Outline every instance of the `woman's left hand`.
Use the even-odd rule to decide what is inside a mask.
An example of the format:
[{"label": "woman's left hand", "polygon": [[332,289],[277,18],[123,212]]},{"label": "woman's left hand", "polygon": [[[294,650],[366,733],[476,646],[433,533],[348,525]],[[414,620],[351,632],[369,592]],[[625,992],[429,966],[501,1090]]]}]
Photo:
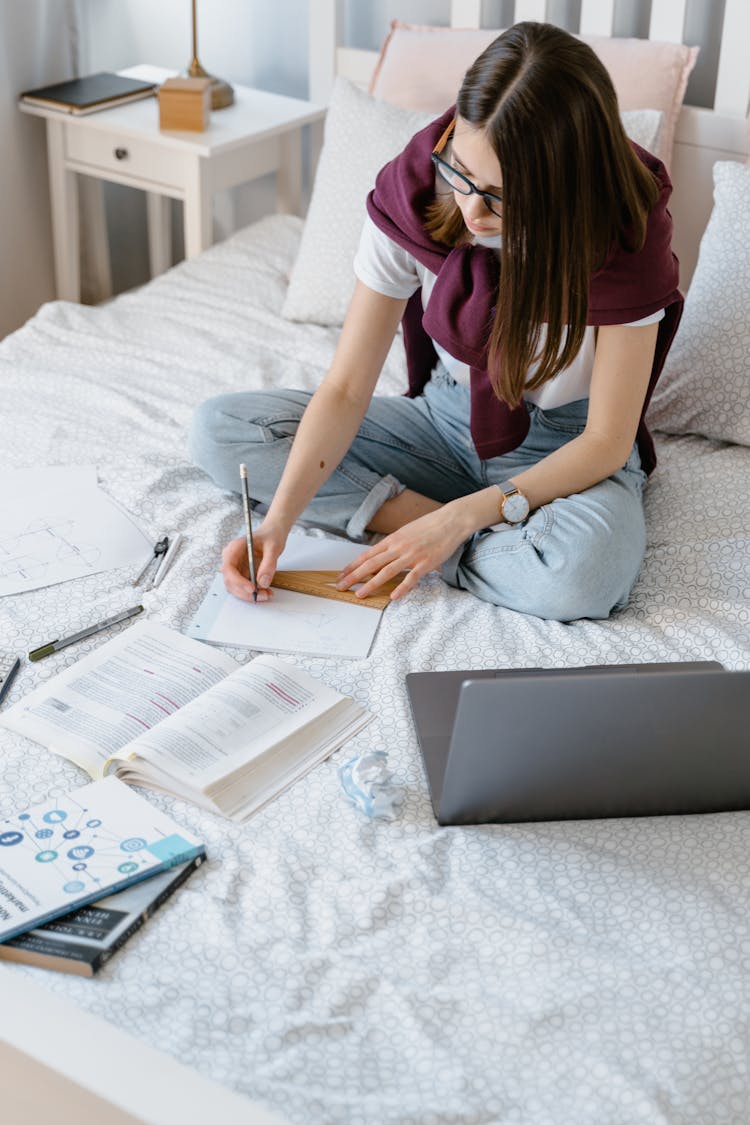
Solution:
[{"label": "woman's left hand", "polygon": [[347,589],[358,583],[364,583],[356,592],[358,596],[365,597],[376,592],[381,585],[405,571],[409,571],[390,596],[392,600],[400,599],[413,589],[422,577],[446,561],[468,536],[461,525],[453,503],[448,503],[439,509],[408,523],[362,553],[341,571],[336,588]]}]

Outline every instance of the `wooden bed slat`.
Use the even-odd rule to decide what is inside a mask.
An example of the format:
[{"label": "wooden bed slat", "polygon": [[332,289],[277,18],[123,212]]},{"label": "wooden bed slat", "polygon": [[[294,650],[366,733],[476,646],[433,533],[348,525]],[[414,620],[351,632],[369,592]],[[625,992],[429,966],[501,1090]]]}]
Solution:
[{"label": "wooden bed slat", "polygon": [[378,59],[378,53],[363,49],[340,47],[336,53],[336,74],[347,79],[363,89],[367,90]]},{"label": "wooden bed slat", "polygon": [[750,100],[750,3],[746,0],[726,0],[714,103],[715,110],[746,115]]},{"label": "wooden bed slat", "polygon": [[515,21],[532,20],[545,21],[547,4],[545,0],[516,0],[515,7]]},{"label": "wooden bed slat", "polygon": [[451,6],[450,23],[452,27],[463,28],[481,28],[482,0],[452,0]]},{"label": "wooden bed slat", "polygon": [[614,26],[615,0],[582,0],[581,7],[579,32],[583,35],[598,35],[611,36]]},{"label": "wooden bed slat", "polygon": [[687,5],[687,0],[652,0],[651,14],[649,29],[649,38],[655,40],[682,43]]},{"label": "wooden bed slat", "polygon": [[316,0],[316,4],[308,6],[308,45],[309,99],[324,105],[329,102],[336,72],[336,47],[340,40],[340,29],[338,7],[336,0]]}]

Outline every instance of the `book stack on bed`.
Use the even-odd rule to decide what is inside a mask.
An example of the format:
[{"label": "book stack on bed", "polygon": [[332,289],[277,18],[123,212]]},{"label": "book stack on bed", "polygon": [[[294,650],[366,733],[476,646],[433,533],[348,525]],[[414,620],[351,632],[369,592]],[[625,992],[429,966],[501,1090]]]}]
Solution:
[{"label": "book stack on bed", "polygon": [[205,859],[205,846],[113,776],[84,786],[64,796],[55,795],[0,822],[0,958],[92,977],[108,959],[187,878]]}]

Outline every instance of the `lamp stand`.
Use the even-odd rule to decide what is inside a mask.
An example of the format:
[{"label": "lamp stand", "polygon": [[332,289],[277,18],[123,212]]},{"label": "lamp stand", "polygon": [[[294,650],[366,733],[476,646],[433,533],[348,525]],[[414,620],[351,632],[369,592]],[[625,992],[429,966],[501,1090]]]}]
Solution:
[{"label": "lamp stand", "polygon": [[187,70],[187,76],[191,78],[208,78],[211,82],[211,109],[215,110],[230,106],[234,101],[234,92],[232,86],[227,82],[208,73],[199,62],[197,55],[197,27],[196,0],[192,0],[192,58]]}]

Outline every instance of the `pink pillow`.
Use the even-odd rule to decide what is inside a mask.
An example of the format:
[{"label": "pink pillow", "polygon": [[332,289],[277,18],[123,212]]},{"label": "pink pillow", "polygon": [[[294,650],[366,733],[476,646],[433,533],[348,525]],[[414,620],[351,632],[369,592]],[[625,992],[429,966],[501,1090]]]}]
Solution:
[{"label": "pink pillow", "polygon": [[[370,86],[371,95],[408,109],[440,113],[454,101],[465,72],[474,60],[500,33],[500,29],[457,29],[422,26],[393,21],[390,32],[383,46]],[[621,111],[646,108],[661,110],[664,117],[656,153],[668,164],[671,158],[675,127],[689,76],[697,60],[698,48],[680,44],[632,38],[612,38],[600,36],[580,36],[595,51],[609,71],[617,93]]]},{"label": "pink pillow", "polygon": [[477,56],[500,34],[500,30],[472,29],[459,29],[413,25],[394,19],[382,48],[369,88],[369,94],[403,108],[438,113],[443,111],[454,102],[466,71]]}]

